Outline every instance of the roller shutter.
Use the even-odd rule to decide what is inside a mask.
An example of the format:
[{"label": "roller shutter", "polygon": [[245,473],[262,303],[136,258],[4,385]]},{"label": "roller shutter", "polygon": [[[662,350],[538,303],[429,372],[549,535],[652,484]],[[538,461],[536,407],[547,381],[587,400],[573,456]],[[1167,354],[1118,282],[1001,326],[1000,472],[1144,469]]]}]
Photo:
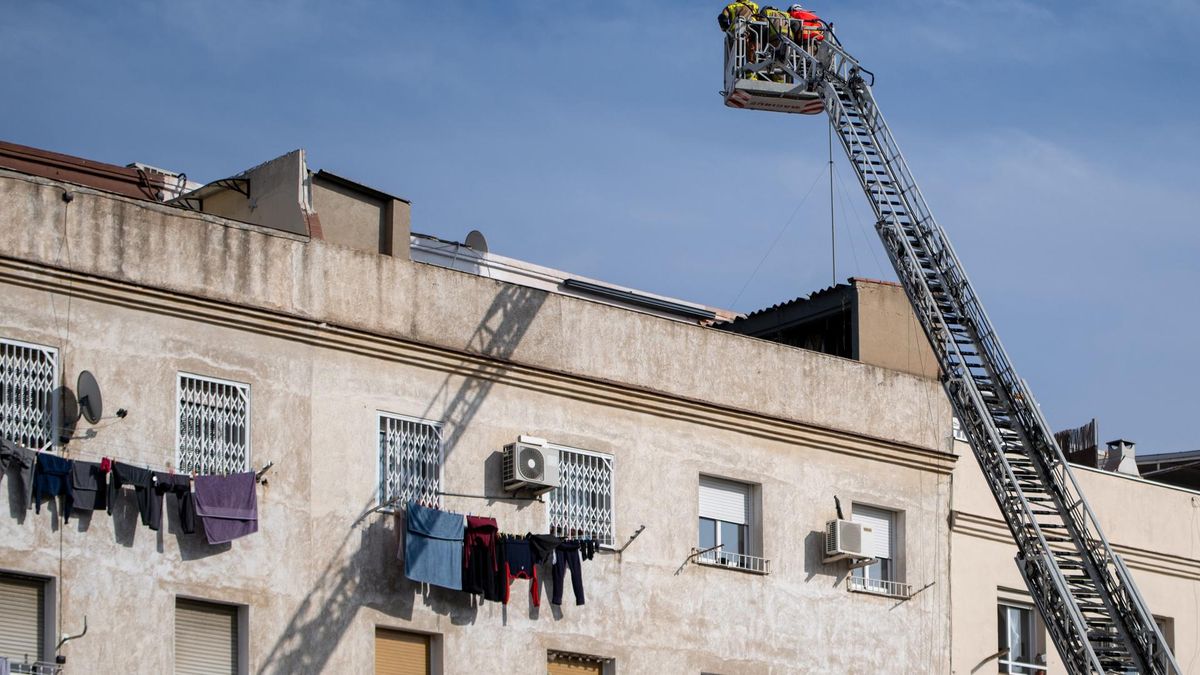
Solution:
[{"label": "roller shutter", "polygon": [[[888,559],[893,558],[892,535],[893,523],[895,516],[893,512],[872,507],[855,504],[853,508],[853,521],[864,524],[863,541],[864,552],[875,558]],[[868,526],[872,532],[867,532]]]},{"label": "roller shutter", "polygon": [[175,630],[175,675],[236,675],[238,671],[238,632],[237,607],[184,599],[176,599]]},{"label": "roller shutter", "polygon": [[548,675],[602,675],[602,664],[594,662],[578,661],[559,659],[548,662]]},{"label": "roller shutter", "polygon": [[429,640],[428,636],[392,630],[377,628],[375,635],[375,675],[429,675]]},{"label": "roller shutter", "polygon": [[45,582],[20,577],[0,575],[0,657],[6,657],[15,662],[33,661],[41,660],[41,649],[44,642],[44,604]]},{"label": "roller shutter", "polygon": [[701,475],[699,485],[699,517],[744,525],[748,523],[749,485]]}]

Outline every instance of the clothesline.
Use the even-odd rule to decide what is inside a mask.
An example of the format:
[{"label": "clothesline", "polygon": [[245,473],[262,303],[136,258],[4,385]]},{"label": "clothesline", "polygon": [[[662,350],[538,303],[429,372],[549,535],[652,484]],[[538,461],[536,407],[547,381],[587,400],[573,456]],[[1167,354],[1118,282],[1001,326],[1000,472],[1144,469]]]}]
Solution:
[{"label": "clothesline", "polygon": [[[169,463],[164,465],[132,459],[110,453],[76,452],[65,447],[60,453],[50,453],[64,458],[74,460],[79,459],[98,462],[105,458],[107,458],[150,470],[159,471],[163,473],[184,475],[186,473],[179,471]],[[261,482],[262,476],[266,471],[273,467],[274,462],[270,461],[259,470],[255,470],[255,482]],[[191,472],[187,474],[192,476],[201,475],[196,472]],[[229,475],[226,473],[214,475]]]}]

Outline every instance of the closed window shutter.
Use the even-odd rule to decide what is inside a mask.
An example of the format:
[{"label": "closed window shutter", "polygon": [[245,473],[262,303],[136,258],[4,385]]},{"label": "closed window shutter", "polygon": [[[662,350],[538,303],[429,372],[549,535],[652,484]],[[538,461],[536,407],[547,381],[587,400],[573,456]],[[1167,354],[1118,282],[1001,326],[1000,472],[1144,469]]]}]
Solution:
[{"label": "closed window shutter", "polygon": [[44,606],[45,583],[37,580],[8,576],[0,576],[0,657],[5,657],[14,662],[35,661],[41,660],[41,648],[43,644]]},{"label": "closed window shutter", "polygon": [[427,636],[392,630],[377,628],[375,635],[375,675],[429,675],[429,640]]},{"label": "closed window shutter", "polygon": [[[882,509],[854,504],[852,520],[864,525],[863,551],[872,557],[884,559],[889,559],[893,558],[892,543],[892,527],[895,513]],[[868,527],[871,531],[867,532]]]},{"label": "closed window shutter", "polygon": [[238,667],[238,632],[236,607],[177,598],[175,621],[175,675],[206,675],[229,674],[236,675]]},{"label": "closed window shutter", "polygon": [[560,659],[548,662],[548,675],[602,675],[602,664],[594,662],[564,660]]},{"label": "closed window shutter", "polygon": [[744,525],[748,523],[749,485],[705,476],[701,476],[699,484],[699,513],[700,517]]}]

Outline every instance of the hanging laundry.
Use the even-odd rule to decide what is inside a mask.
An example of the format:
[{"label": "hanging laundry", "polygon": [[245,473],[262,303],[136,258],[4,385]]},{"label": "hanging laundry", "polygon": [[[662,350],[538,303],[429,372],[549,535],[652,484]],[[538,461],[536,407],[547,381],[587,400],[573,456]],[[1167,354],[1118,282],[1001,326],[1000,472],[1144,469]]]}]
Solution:
[{"label": "hanging laundry", "polygon": [[255,476],[253,471],[223,476],[198,476],[195,480],[195,514],[203,526],[208,544],[224,543],[258,531],[257,494]]},{"label": "hanging laundry", "polygon": [[70,491],[73,505],[73,511],[90,511],[107,508],[107,478],[99,463],[75,460],[72,467]]},{"label": "hanging laundry", "polygon": [[0,439],[0,476],[7,474],[9,468],[14,469],[14,479],[17,483],[10,488],[17,490],[24,508],[28,510],[32,504],[34,467],[36,460],[36,452],[32,450],[19,446],[6,440]]},{"label": "hanging laundry", "polygon": [[556,549],[562,541],[559,537],[548,534],[543,534],[535,535],[529,532],[525,538],[530,544],[533,555],[535,564],[540,564],[553,559],[553,555]]},{"label": "hanging laundry", "polygon": [[134,488],[140,518],[143,525],[157,531],[161,519],[161,497],[154,494],[154,474],[151,470],[112,460],[108,489],[108,498],[107,511],[111,516],[114,505],[122,487],[127,485]]},{"label": "hanging laundry", "polygon": [[495,518],[468,516],[465,533],[463,590],[481,596],[486,600],[499,602],[504,599],[506,584],[501,583],[497,574],[500,569],[498,551],[498,528]]},{"label": "hanging laundry", "polygon": [[36,514],[40,512],[41,503],[44,499],[62,495],[63,506],[62,510],[64,522],[68,522],[72,511],[72,495],[70,490],[72,466],[73,462],[65,458],[47,453],[38,453],[36,466],[33,479],[33,501]]},{"label": "hanging laundry", "polygon": [[463,590],[463,569],[465,528],[463,515],[424,507],[412,501],[407,505],[405,524],[404,551],[405,576],[413,581],[455,590]]},{"label": "hanging laundry", "polygon": [[556,605],[561,605],[563,596],[565,576],[567,569],[571,574],[572,588],[577,605],[585,605],[583,582],[581,572],[581,550],[585,544],[579,541],[568,540],[560,543],[555,552],[555,557],[552,568],[552,589],[551,604]]},{"label": "hanging laundry", "polygon": [[517,579],[526,579],[530,581],[530,592],[532,605],[540,608],[540,590],[537,577],[537,568],[530,542],[522,538],[508,538],[503,540],[505,551],[505,563],[504,567],[505,581],[505,593],[504,604],[508,604],[510,597],[510,587],[512,582]]},{"label": "hanging laundry", "polygon": [[[195,530],[195,507],[194,496],[191,490],[191,481],[189,476],[162,472],[155,472],[155,489],[156,499],[161,500],[164,494],[173,495],[175,499],[180,529],[184,534],[193,534]],[[159,522],[161,522],[161,508],[159,514]]]}]

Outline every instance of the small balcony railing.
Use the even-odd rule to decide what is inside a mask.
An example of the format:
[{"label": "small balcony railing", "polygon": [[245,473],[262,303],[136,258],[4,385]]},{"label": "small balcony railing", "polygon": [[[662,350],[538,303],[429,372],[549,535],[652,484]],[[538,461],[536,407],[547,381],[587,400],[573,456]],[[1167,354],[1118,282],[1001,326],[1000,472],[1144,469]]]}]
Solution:
[{"label": "small balcony railing", "polygon": [[723,550],[722,545],[713,548],[704,550],[693,548],[692,555],[698,564],[728,568],[765,575],[770,573],[770,560],[761,557],[731,552]]},{"label": "small balcony railing", "polygon": [[912,588],[910,584],[895,581],[875,579],[864,577],[851,576],[846,580],[848,591],[868,593],[897,598],[908,599],[912,594]]},{"label": "small balcony railing", "polygon": [[29,675],[61,675],[63,671],[63,667],[57,664],[49,662],[21,662],[9,661],[9,670],[12,674]]}]

